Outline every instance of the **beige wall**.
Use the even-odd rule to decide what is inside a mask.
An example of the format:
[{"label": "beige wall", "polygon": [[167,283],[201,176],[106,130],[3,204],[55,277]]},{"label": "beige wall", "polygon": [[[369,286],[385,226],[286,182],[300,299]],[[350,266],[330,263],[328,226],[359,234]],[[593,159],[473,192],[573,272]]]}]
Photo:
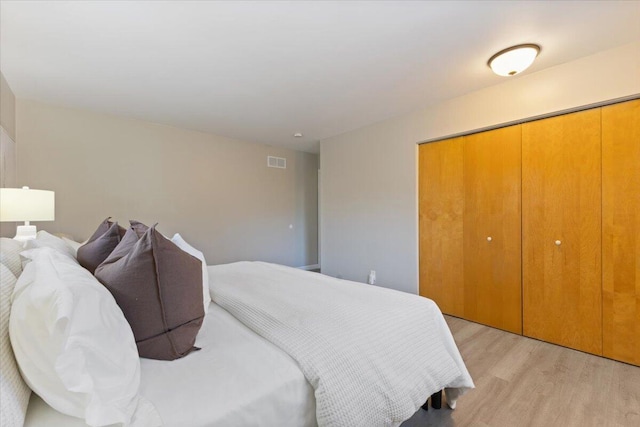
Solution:
[{"label": "beige wall", "polygon": [[[0,134],[0,157],[2,161],[0,173],[0,180],[3,186],[14,186],[15,176],[15,145],[5,138],[6,134],[15,142],[15,96],[1,72],[0,73],[0,125],[6,133]],[[0,222],[0,235],[15,235],[16,224]]]},{"label": "beige wall", "polygon": [[443,137],[449,135],[627,96],[640,94],[640,41],[535,73],[517,77],[504,83],[462,96],[437,105],[345,134],[321,141],[321,256],[323,273],[364,282],[370,269],[376,269],[378,284],[417,294],[418,282],[417,173],[417,142]]},{"label": "beige wall", "polygon": [[[264,260],[292,266],[317,264],[317,155],[234,140],[218,136],[135,120],[17,99],[18,183],[36,188],[56,190],[56,221],[36,223],[39,229],[70,234],[79,239],[86,239],[106,216],[112,216],[120,222],[136,219],[148,224],[159,223],[158,229],[167,236],[179,231],[187,241],[204,252],[209,264],[246,260]],[[267,168],[267,155],[287,157],[287,170]]]},{"label": "beige wall", "polygon": [[16,139],[15,130],[15,96],[1,72],[0,73],[0,124],[14,141]]}]

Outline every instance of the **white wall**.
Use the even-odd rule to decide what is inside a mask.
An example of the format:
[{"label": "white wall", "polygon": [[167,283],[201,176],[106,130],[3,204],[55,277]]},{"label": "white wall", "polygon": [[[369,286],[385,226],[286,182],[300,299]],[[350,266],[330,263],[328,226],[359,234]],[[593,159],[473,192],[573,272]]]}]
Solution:
[{"label": "white wall", "polygon": [[[230,139],[225,137],[153,123],[17,99],[18,183],[34,188],[54,190],[56,194],[56,221],[36,223],[39,229],[69,234],[80,240],[88,237],[105,217],[110,216],[126,225],[129,219],[137,219],[149,225],[158,222],[158,230],[167,235],[178,232],[194,246],[202,250],[210,264],[244,260],[263,260],[293,266],[317,264],[317,155]],[[267,168],[267,155],[287,158],[287,169]]]},{"label": "white wall", "polygon": [[391,119],[357,130],[321,141],[321,224],[321,256],[323,273],[364,282],[370,269],[375,269],[379,285],[413,293],[418,292],[417,162],[417,143],[482,128],[632,95],[640,94],[640,41],[531,74],[518,76],[501,84],[480,90],[407,115]]},{"label": "white wall", "polygon": [[15,141],[15,97],[10,87],[0,71],[0,124],[5,130],[10,138]]}]

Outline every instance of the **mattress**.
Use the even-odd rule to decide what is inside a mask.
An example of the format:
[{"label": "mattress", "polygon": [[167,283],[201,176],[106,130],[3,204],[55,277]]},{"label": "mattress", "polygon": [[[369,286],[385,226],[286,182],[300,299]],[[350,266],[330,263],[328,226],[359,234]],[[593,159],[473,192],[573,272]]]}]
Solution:
[{"label": "mattress", "polygon": [[[218,305],[212,302],[195,345],[202,349],[184,358],[169,362],[141,358],[141,394],[155,405],[163,420],[165,426],[196,427],[202,426],[239,427],[263,425],[301,427],[316,426],[314,392],[294,360],[281,350],[246,327]],[[33,393],[25,421],[25,427],[73,427],[86,425],[81,419],[70,417],[55,411]]]}]

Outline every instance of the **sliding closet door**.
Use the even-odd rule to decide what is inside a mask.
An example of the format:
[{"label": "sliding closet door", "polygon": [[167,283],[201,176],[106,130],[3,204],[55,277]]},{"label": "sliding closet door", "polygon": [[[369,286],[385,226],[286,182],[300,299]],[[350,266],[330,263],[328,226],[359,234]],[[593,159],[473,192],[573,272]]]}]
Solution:
[{"label": "sliding closet door", "polygon": [[466,136],[464,140],[464,192],[465,196],[463,221],[464,237],[464,314],[467,319],[516,333],[522,334],[521,289],[521,126],[517,125]]},{"label": "sliding closet door", "polygon": [[602,250],[603,262],[603,355],[615,359],[640,366],[640,99],[602,108],[603,234]]},{"label": "sliding closet door", "polygon": [[600,108],[523,124],[522,145],[523,279],[523,330],[525,335],[595,354],[602,354],[601,243],[601,151]]},{"label": "sliding closet door", "polygon": [[433,299],[444,313],[462,317],[464,312],[463,277],[463,226],[462,222],[464,195],[463,188],[463,137],[419,145],[419,207],[420,295]]}]

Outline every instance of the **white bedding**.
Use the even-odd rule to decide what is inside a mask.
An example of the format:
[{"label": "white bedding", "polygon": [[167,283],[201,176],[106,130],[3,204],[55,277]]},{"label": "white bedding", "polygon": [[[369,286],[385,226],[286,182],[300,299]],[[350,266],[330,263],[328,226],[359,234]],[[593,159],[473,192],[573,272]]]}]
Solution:
[{"label": "white bedding", "polygon": [[336,279],[318,274],[262,262],[241,262],[209,267],[211,298],[248,327],[278,346],[295,359],[315,391],[317,421],[320,426],[355,427],[395,426],[412,416],[431,394],[446,387],[448,401],[454,401],[457,396],[474,385],[440,311],[433,301],[413,295],[378,287]]},{"label": "white bedding", "polygon": [[[244,326],[222,308],[212,302],[195,345],[203,349],[172,362],[141,359],[141,394],[155,405],[166,427],[179,426],[197,427],[202,426],[233,427],[260,426],[304,427],[316,425],[315,414],[315,401],[312,389],[295,362],[287,354]],[[26,427],[67,427],[86,426],[82,420],[58,413],[33,393],[25,422]]]}]

